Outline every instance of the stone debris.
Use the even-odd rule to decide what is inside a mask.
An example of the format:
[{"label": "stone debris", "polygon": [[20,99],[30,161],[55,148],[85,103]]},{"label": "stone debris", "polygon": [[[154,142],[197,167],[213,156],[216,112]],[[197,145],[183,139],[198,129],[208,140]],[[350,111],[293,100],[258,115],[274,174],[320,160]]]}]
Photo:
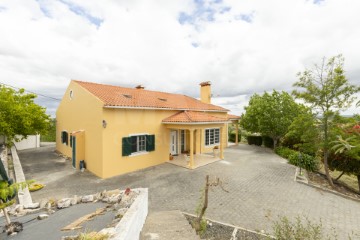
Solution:
[{"label": "stone debris", "polygon": [[81,199],[76,195],[72,198],[71,198],[70,202],[71,206],[75,205],[79,203],[80,203]]},{"label": "stone debris", "polygon": [[41,214],[36,218],[39,220],[43,220],[49,217],[49,215],[47,214]]},{"label": "stone debris", "polygon": [[24,209],[35,209],[40,208],[40,203],[36,202],[38,203],[33,203],[24,205]]},{"label": "stone debris", "polygon": [[105,228],[98,232],[98,234],[103,235],[108,235],[110,238],[116,234],[115,228],[113,227],[109,228]]},{"label": "stone debris", "polygon": [[92,195],[85,195],[87,196],[83,196],[81,199],[82,204],[83,203],[87,203],[95,201],[94,200],[94,196]]},{"label": "stone debris", "polygon": [[57,208],[60,209],[66,208],[70,206],[71,204],[71,198],[66,198],[59,200],[57,203]]}]

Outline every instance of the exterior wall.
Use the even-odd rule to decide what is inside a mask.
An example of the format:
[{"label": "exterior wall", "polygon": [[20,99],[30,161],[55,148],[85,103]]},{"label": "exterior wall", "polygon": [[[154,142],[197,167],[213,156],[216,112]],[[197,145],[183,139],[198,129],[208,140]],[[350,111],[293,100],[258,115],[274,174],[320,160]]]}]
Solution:
[{"label": "exterior wall", "polygon": [[[170,144],[170,131],[162,122],[163,119],[176,113],[179,111],[159,110],[120,109],[103,108],[103,112],[107,125],[103,132],[103,160],[104,162],[103,177],[106,178],[129,172],[163,163],[169,160]],[[130,156],[122,156],[122,138],[127,137],[132,134],[144,134],[155,135],[155,151],[147,152],[143,154]]]},{"label": "exterior wall", "polygon": [[[163,163],[169,160],[170,144],[170,137],[171,125],[162,124],[162,120],[180,111],[132,109],[110,108],[103,108],[104,103],[75,82],[71,82],[63,98],[57,111],[56,149],[68,157],[72,157],[72,151],[69,138],[69,145],[61,144],[61,131],[67,131],[69,135],[73,132],[80,131],[84,131],[84,156],[87,169],[102,178],[107,178],[118,175]],[[155,151],[148,152],[138,155],[122,156],[122,138],[136,134],[144,134],[155,135]],[[214,146],[205,147],[205,128],[222,127],[221,140],[225,148],[227,139],[227,129],[225,124],[210,124],[206,125],[184,125],[198,130],[194,140],[197,141],[196,153],[212,152]],[[211,115],[225,118],[228,113],[214,112],[210,112]],[[189,134],[187,130],[186,135],[186,141],[187,149],[190,149]],[[70,90],[74,95],[70,99]],[[103,127],[103,119],[106,123],[106,127]],[[77,163],[76,167],[78,167],[78,161],[83,159],[77,159]],[[172,129],[182,129],[176,127]]]},{"label": "exterior wall", "polygon": [[[56,114],[56,149],[63,154],[69,157],[72,157],[72,149],[70,145],[61,144],[61,132],[64,130],[68,132],[70,137],[70,133],[75,131],[84,130],[85,132],[85,158],[86,168],[98,176],[103,178],[103,164],[102,159],[103,153],[102,134],[104,130],[102,126],[102,115],[103,103],[86,90],[76,83],[75,82],[71,82],[60,104]],[[70,91],[73,91],[73,97],[70,99]]]},{"label": "exterior wall", "polygon": [[30,135],[25,139],[24,139],[19,142],[14,142],[14,144],[17,150],[22,150],[27,149],[36,148],[40,147],[40,135]]}]

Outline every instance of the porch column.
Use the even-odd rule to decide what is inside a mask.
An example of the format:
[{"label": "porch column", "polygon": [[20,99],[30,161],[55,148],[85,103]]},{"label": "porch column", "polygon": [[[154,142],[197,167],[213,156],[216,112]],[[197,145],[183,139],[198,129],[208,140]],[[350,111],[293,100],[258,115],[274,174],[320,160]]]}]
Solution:
[{"label": "porch column", "polygon": [[200,154],[201,150],[201,129],[196,129],[195,132],[195,154]]},{"label": "porch column", "polygon": [[192,170],[194,166],[194,131],[193,129],[189,129],[190,137],[190,166],[189,166]]},{"label": "porch column", "polygon": [[235,145],[238,145],[238,136],[239,128],[237,119],[235,123],[236,125],[236,129],[235,136],[236,134],[235,139]]},{"label": "porch column", "polygon": [[223,141],[224,143],[223,133],[224,127],[220,127],[220,159],[224,159],[223,151],[224,147],[223,145],[224,145]]}]

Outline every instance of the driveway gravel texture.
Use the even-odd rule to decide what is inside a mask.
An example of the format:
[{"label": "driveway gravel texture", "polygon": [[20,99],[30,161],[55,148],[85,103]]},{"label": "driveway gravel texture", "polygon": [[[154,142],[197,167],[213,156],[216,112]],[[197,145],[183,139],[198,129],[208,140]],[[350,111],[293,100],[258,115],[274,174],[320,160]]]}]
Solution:
[{"label": "driveway gravel texture", "polygon": [[242,144],[225,149],[225,159],[199,168],[195,170],[190,170],[167,163],[108,179],[100,179],[88,171],[82,172],[72,169],[71,162],[56,155],[54,146],[47,146],[36,149],[19,151],[19,155],[26,179],[33,179],[47,186],[41,190],[31,194],[34,201],[43,201],[47,199],[58,199],[75,195],[85,195],[106,190],[144,187],[149,189],[149,211],[179,210],[194,214],[199,201],[200,193],[204,186],[206,174],[213,178],[219,177],[228,193],[217,187],[209,191],[209,202],[206,217],[218,221],[253,230],[272,232],[273,222],[281,216],[286,216],[290,219],[295,219],[296,216],[306,216],[314,222],[321,222],[325,231],[329,232],[334,228],[340,239],[347,239],[349,234],[353,234],[353,239],[360,239],[360,202],[348,199],[298,183],[294,181],[295,167],[288,164],[286,160],[274,154],[272,150],[264,148]]}]

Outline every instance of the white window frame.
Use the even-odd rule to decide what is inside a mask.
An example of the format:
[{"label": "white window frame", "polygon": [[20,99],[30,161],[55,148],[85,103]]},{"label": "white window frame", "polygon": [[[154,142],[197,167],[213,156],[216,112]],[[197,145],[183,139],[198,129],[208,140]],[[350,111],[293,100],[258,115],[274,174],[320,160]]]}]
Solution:
[{"label": "white window frame", "polygon": [[[146,152],[146,135],[140,135],[136,136],[137,138],[137,152],[135,153]],[[141,139],[142,138],[144,139]]]},{"label": "white window frame", "polygon": [[[206,128],[205,131],[205,137],[204,142],[205,146],[212,146],[220,144],[220,128]],[[206,139],[208,136],[208,144],[206,144]],[[216,137],[216,130],[218,130],[218,134]],[[208,135],[207,133],[208,131]]]}]

